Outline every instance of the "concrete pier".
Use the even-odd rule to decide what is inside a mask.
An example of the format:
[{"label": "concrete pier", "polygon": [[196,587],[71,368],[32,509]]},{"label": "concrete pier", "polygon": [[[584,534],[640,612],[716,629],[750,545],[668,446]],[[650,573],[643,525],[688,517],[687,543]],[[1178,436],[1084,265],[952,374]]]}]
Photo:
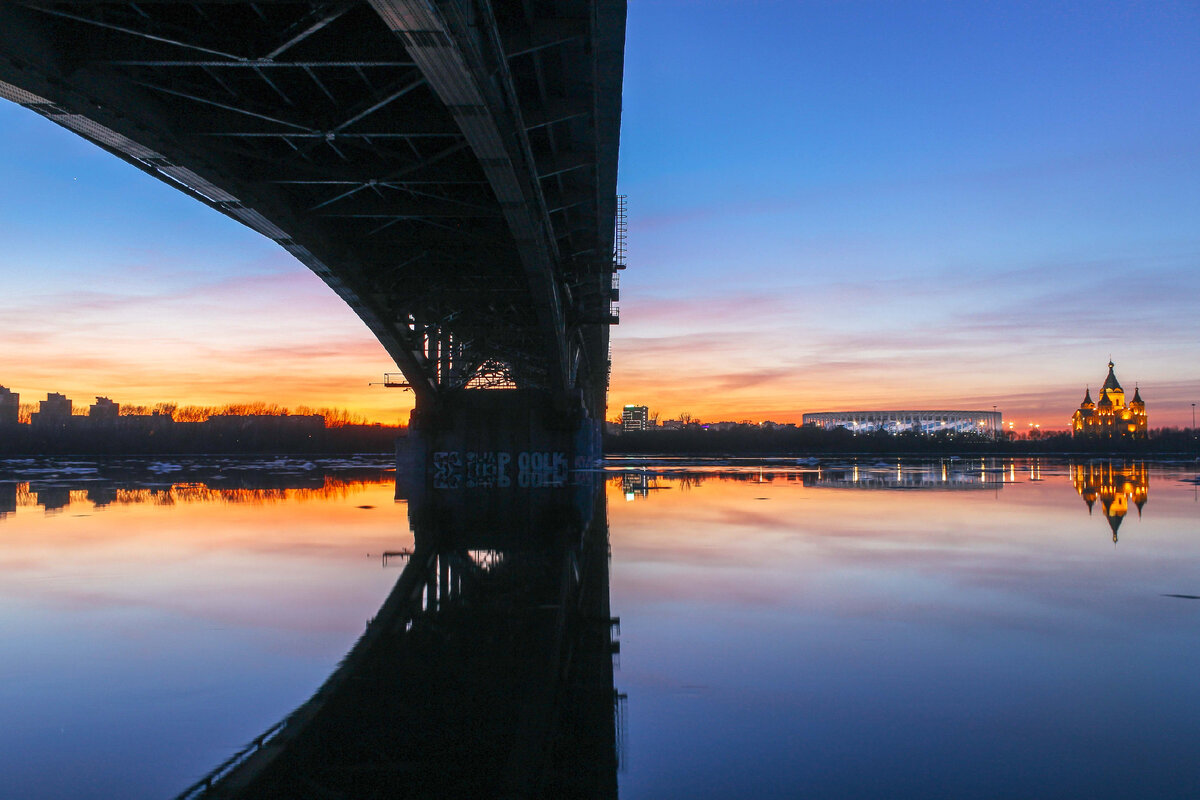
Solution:
[{"label": "concrete pier", "polygon": [[412,412],[408,436],[397,445],[397,471],[413,486],[433,489],[561,487],[567,485],[569,471],[590,466],[601,456],[600,434],[602,421],[590,418],[581,399],[557,400],[548,393],[534,390],[495,389],[459,391],[419,407]]}]

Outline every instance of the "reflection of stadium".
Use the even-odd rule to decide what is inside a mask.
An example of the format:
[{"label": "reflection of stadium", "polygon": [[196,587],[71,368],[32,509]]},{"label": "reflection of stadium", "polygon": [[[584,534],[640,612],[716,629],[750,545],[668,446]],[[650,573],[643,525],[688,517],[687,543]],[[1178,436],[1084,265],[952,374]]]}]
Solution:
[{"label": "reflection of stadium", "polygon": [[1110,462],[1071,465],[1072,480],[1076,489],[1087,504],[1090,514],[1097,499],[1099,499],[1112,532],[1114,544],[1118,539],[1118,530],[1128,510],[1130,501],[1136,506],[1139,516],[1148,496],[1148,470],[1144,463],[1116,465]]},{"label": "reflection of stadium", "polygon": [[805,486],[838,488],[952,490],[991,489],[1001,488],[1004,483],[1015,479],[1015,474],[999,466],[976,462],[944,462],[928,464],[833,465],[819,467],[815,472],[803,474],[802,478]]},{"label": "reflection of stadium", "polygon": [[812,425],[828,430],[841,427],[855,433],[868,433],[878,431],[885,431],[892,434],[910,432],[928,435],[943,433],[972,433],[991,437],[995,437],[1002,427],[1002,414],[996,411],[912,410],[876,410],[872,411],[848,411],[805,413],[802,419],[804,425]]}]

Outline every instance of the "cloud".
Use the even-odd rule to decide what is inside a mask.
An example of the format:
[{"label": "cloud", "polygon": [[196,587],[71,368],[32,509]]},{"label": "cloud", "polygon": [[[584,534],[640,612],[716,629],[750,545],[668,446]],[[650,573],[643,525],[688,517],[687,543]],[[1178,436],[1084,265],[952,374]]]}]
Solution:
[{"label": "cloud", "polygon": [[[1153,387],[1175,381],[1200,352],[1193,298],[1200,292],[1199,249],[1182,246],[1140,256],[1040,258],[1037,262],[984,272],[946,268],[915,280],[898,277],[878,280],[834,274],[807,282],[803,288],[781,285],[776,296],[755,291],[709,298],[697,287],[684,296],[649,295],[630,317],[634,321],[614,331],[614,400],[650,402],[668,416],[683,409],[720,418],[742,418],[752,409],[766,409],[774,417],[816,407],[912,404],[952,407],[968,397],[977,408],[996,404],[1014,414],[1043,414],[1055,405],[1066,419],[1083,384],[1101,381],[1104,361],[1112,354],[1125,380]],[[1171,408],[1160,404],[1161,419],[1171,422]],[[1165,338],[1171,345],[1154,347],[1148,343]],[[738,369],[721,369],[734,361]]]},{"label": "cloud", "polygon": [[770,370],[760,370],[709,374],[707,378],[710,383],[715,383],[718,389],[725,390],[742,390],[758,387],[764,384],[772,384],[784,379],[796,379],[796,371],[791,368],[778,368]]}]

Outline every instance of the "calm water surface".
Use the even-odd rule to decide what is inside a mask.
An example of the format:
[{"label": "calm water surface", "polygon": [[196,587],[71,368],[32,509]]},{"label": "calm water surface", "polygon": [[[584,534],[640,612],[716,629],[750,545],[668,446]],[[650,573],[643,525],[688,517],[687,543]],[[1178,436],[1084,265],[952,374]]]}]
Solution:
[{"label": "calm water surface", "polygon": [[[611,461],[604,476],[611,547],[610,608],[620,619],[617,722],[621,797],[1194,797],[1200,794],[1200,524],[1196,463],[1154,465],[976,460],[888,462]],[[171,797],[307,699],[349,650],[395,585],[404,561],[380,554],[414,547],[409,511],[383,461],[0,462],[0,797]]]}]

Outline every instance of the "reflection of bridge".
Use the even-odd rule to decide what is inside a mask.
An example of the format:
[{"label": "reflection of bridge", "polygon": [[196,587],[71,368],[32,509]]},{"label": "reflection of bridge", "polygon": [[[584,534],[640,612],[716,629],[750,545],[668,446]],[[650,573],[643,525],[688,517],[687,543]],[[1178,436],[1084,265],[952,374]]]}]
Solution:
[{"label": "reflection of bridge", "polygon": [[530,429],[501,442],[523,450],[554,450],[602,417],[607,381],[607,344],[614,288],[614,220],[625,14],[623,0],[565,0],[535,5],[521,0],[375,0],[364,2],[221,3],[6,3],[0,6],[0,94],[87,138],[126,161],[273,239],[327,282],[363,319],[398,364],[417,397],[418,420],[440,431],[456,425],[477,449],[498,449],[476,423],[498,426],[488,400],[459,401],[472,388],[517,388],[535,416]]},{"label": "reflection of bridge", "polygon": [[344,662],[310,700],[180,797],[188,798],[403,797],[479,797],[616,798],[618,703],[613,687],[614,623],[609,613],[607,531],[602,485],[598,481],[570,488],[449,491],[408,498],[416,545],[392,592]]}]

